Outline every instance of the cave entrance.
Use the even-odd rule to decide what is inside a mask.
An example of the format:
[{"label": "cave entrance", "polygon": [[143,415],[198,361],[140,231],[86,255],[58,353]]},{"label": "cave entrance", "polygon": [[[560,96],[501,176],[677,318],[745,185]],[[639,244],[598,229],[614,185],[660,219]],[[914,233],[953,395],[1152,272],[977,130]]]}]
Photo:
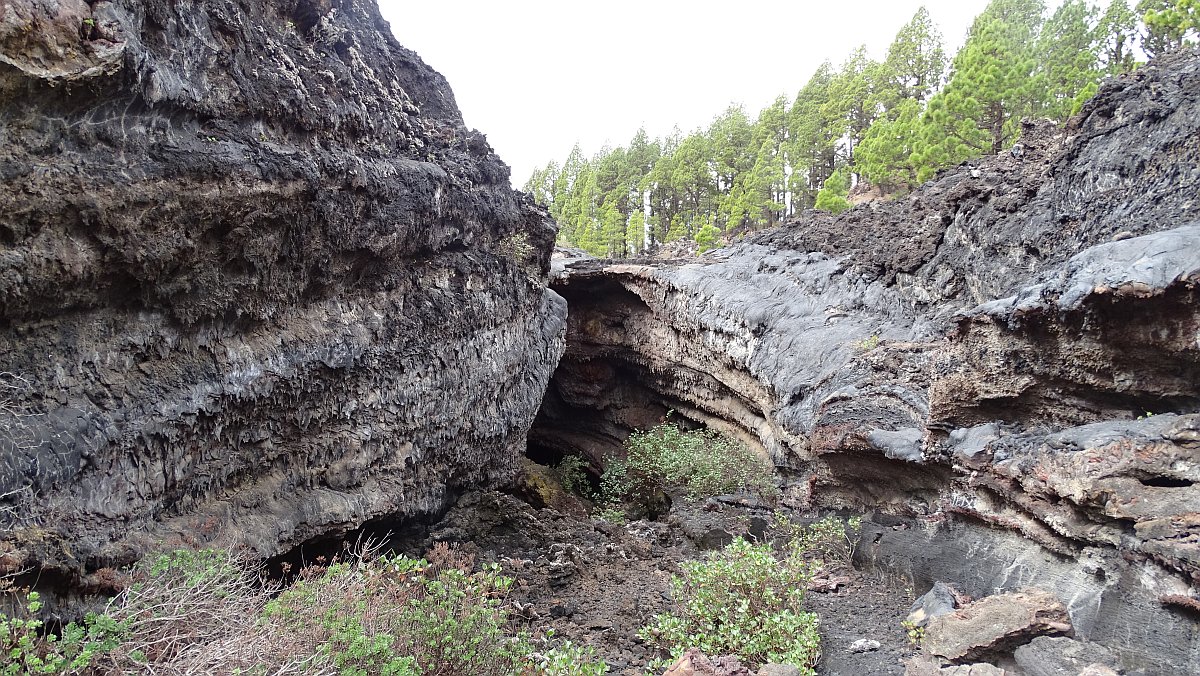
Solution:
[{"label": "cave entrance", "polygon": [[551,285],[568,303],[568,322],[565,352],[551,379],[529,434],[526,457],[541,465],[554,467],[571,455],[581,458],[597,482],[607,457],[621,455],[624,439],[635,429],[646,429],[660,423],[670,404],[651,387],[652,378],[640,345],[648,339],[644,334],[650,310],[643,300],[612,277],[606,276],[570,276]]}]

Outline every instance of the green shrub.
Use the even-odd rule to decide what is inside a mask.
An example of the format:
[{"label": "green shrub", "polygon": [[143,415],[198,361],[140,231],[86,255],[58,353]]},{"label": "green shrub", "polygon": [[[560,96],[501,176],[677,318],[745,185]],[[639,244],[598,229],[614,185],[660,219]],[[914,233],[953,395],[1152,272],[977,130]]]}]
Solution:
[{"label": "green shrub", "polygon": [[[346,560],[303,569],[294,585],[282,591],[261,579],[247,559],[223,550],[180,550],[147,558],[129,572],[129,586],[108,605],[106,614],[90,616],[84,624],[69,624],[60,635],[42,634],[42,623],[36,619],[0,617],[0,675],[146,673],[318,674],[412,676],[543,674],[551,676],[590,676],[608,670],[590,648],[552,644],[548,637],[535,638],[512,630],[502,601],[514,582],[493,565],[471,574],[472,558],[445,546],[431,551],[432,562],[404,557],[379,557],[368,548],[349,553]],[[27,614],[32,617],[42,609],[37,593],[28,594]]]},{"label": "green shrub", "polygon": [[676,612],[654,616],[653,621],[639,632],[640,637],[677,658],[689,648],[698,648],[708,655],[735,655],[754,666],[770,662],[794,665],[810,675],[820,655],[817,615],[802,610],[801,605],[813,568],[793,549],[781,560],[774,555],[769,545],[755,545],[739,538],[706,560],[686,562],[681,566],[683,574],[672,579]]},{"label": "green shrub", "polygon": [[125,629],[121,624],[104,615],[89,615],[83,624],[69,623],[59,635],[42,632],[43,623],[35,617],[42,607],[39,593],[31,591],[26,596],[25,609],[28,617],[9,617],[0,615],[0,654],[5,660],[0,666],[0,675],[11,676],[30,674],[63,674],[80,673],[92,664],[94,658],[116,647]]},{"label": "green shrub", "polygon": [[[553,673],[568,676],[604,673],[607,667],[593,661],[578,663],[575,671],[563,670],[563,655],[586,655],[569,645],[538,654],[528,636],[508,631],[508,617],[502,603],[514,581],[500,574],[495,563],[474,574],[453,567],[434,573],[427,561],[400,557],[337,563],[326,568],[306,568],[297,582],[265,607],[264,618],[280,632],[302,643],[314,645],[345,676],[364,676],[368,674],[446,676],[465,674],[500,676],[528,673]],[[555,664],[556,671],[537,671],[544,664]]]},{"label": "green shrub", "polygon": [[668,491],[680,491],[692,498],[709,497],[746,488],[766,498],[774,498],[778,491],[774,481],[773,466],[742,444],[711,430],[687,431],[672,423],[663,423],[647,431],[634,431],[625,442],[626,457],[624,461],[610,460],[601,480],[602,497],[609,501],[616,501],[647,488],[658,488]]},{"label": "green shrub", "polygon": [[565,491],[587,498],[592,498],[592,487],[586,472],[588,464],[580,455],[565,455],[552,470]]},{"label": "green shrub", "polygon": [[858,349],[865,352],[872,351],[880,345],[880,337],[877,335],[872,335],[866,338],[865,338],[857,344]]},{"label": "green shrub", "polygon": [[823,563],[851,565],[858,536],[861,532],[861,517],[855,516],[844,521],[837,516],[828,516],[806,525],[794,523],[784,516],[776,515],[772,524],[772,532],[774,536],[787,542],[789,547],[799,555],[811,559],[818,559]]},{"label": "green shrub", "polygon": [[595,513],[596,518],[618,525],[625,525],[629,519],[623,509],[618,506],[609,505],[601,509]]},{"label": "green shrub", "polygon": [[589,646],[577,646],[566,640],[562,645],[543,652],[531,654],[530,668],[532,673],[542,676],[603,676],[608,673],[607,665],[597,657],[595,649]]}]

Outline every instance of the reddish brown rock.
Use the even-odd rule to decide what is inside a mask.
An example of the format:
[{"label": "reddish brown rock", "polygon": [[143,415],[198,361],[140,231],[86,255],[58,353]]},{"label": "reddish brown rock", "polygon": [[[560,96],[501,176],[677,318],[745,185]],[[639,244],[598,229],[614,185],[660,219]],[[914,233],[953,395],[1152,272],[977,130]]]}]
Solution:
[{"label": "reddish brown rock", "polygon": [[694,648],[688,650],[681,658],[663,672],[663,676],[754,676],[750,670],[742,666],[736,657],[724,657],[710,658],[704,655],[700,650]]},{"label": "reddish brown rock", "polygon": [[1065,608],[1055,596],[1039,590],[1029,589],[1020,592],[990,596],[968,604],[952,613],[935,618],[926,627],[923,648],[932,655],[956,662],[970,662],[1006,652],[1038,636],[1065,633],[1071,629],[1070,620]]}]

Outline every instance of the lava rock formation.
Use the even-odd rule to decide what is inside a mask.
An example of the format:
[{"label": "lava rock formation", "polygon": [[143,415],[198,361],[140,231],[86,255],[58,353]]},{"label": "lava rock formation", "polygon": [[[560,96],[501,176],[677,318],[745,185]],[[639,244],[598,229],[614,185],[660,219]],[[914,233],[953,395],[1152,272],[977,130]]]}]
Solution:
[{"label": "lava rock formation", "polygon": [[974,597],[1036,584],[1065,600],[1077,634],[1117,649],[1128,667],[1159,673],[1200,662],[1200,627],[1190,609],[1200,581],[1200,201],[1200,60],[1194,52],[1161,61],[1105,86],[1064,129],[1029,121],[1018,150],[951,170],[906,197],[863,205],[839,216],[809,211],[795,222],[692,261],[599,261],[562,254],[551,284],[570,305],[566,351],[531,434],[531,447],[580,454],[599,466],[632,429],[653,425],[668,409],[696,424],[721,430],[758,449],[787,475],[785,491],[792,505],[876,511],[860,554],[867,560],[897,568],[921,585],[952,579]]},{"label": "lava rock formation", "polygon": [[516,471],[527,433],[563,344],[565,304],[544,286],[555,229],[545,212],[509,186],[509,172],[480,134],[465,128],[446,80],[397,43],[371,0],[207,0],[183,5],[165,0],[11,0],[0,7],[0,422],[5,434],[0,462],[0,574],[27,571],[41,586],[107,592],[97,570],[127,564],[163,541],[245,546],[265,558],[314,537],[334,536],[374,518],[405,518],[439,511],[458,486],[504,481]]}]

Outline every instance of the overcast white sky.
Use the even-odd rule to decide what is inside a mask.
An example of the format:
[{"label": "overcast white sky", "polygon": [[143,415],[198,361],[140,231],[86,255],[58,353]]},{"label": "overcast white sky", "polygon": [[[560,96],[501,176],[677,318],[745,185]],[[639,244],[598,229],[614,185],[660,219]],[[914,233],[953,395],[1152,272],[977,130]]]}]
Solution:
[{"label": "overcast white sky", "polygon": [[972,19],[987,5],[987,0],[746,0],[720,2],[665,0],[602,0],[586,3],[537,0],[438,0],[419,2],[378,0],[398,40],[448,79],[467,125],[484,132],[501,158],[513,168],[512,183],[520,188],[534,169],[552,160],[562,161],[577,141],[589,157],[606,144],[624,145],[642,125],[652,137],[665,136],[677,124],[685,133],[706,125],[732,102],[741,102],[752,117],[781,93],[791,100],[825,58],[838,64],[862,43],[874,58],[882,58],[895,33],[923,3],[942,30],[950,54],[961,44]]}]

